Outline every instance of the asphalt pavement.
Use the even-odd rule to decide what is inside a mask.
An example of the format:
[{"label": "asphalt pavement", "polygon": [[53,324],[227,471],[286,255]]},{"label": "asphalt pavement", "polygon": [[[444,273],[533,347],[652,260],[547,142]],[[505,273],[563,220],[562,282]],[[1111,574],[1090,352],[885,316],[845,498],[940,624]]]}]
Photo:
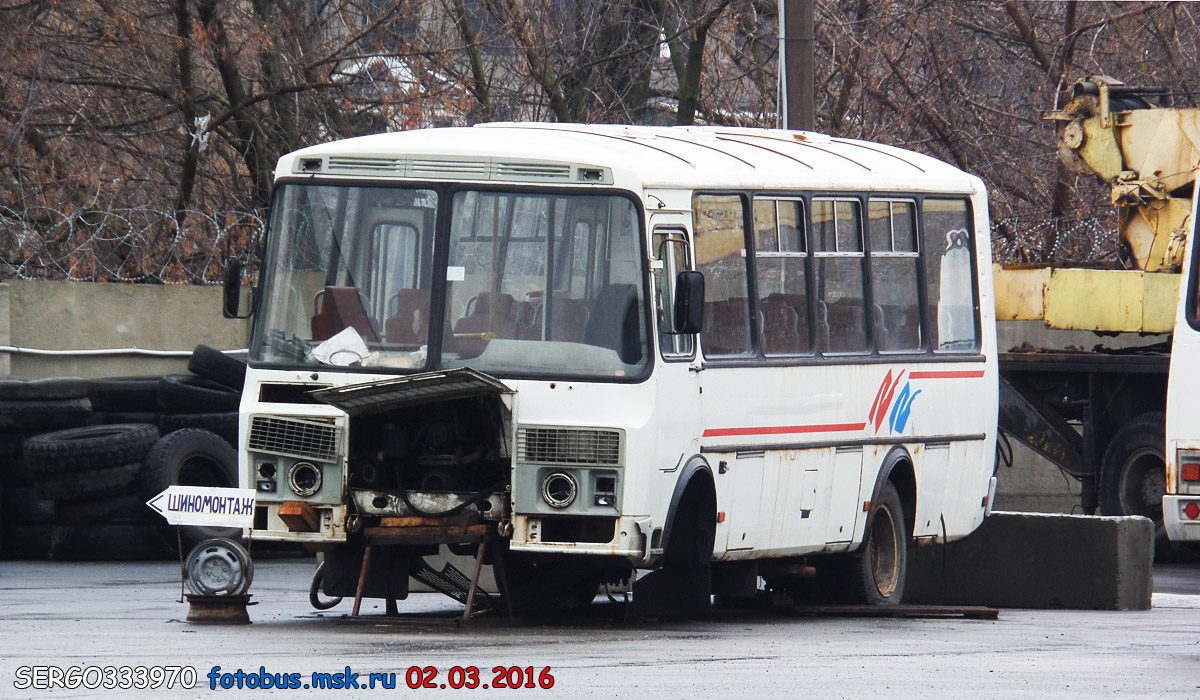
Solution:
[{"label": "asphalt pavement", "polygon": [[[0,698],[203,697],[213,696],[314,698],[386,695],[599,698],[921,698],[1200,698],[1200,565],[1158,566],[1153,610],[1141,612],[1002,610],[997,620],[798,617],[787,613],[724,612],[704,621],[665,622],[624,620],[622,605],[598,601],[586,615],[514,626],[479,625],[459,629],[450,619],[461,607],[438,594],[418,593],[401,603],[402,618],[384,618],[381,601],[364,601],[364,617],[348,619],[349,600],[327,612],[315,612],[307,602],[312,560],[258,561],[248,626],[209,626],[186,623],[177,563],[0,562]],[[194,688],[179,687],[193,672],[177,673],[174,689],[123,689],[170,666],[194,668]],[[76,688],[37,688],[50,682],[51,665],[66,675],[76,668]],[[239,668],[244,686],[265,676],[296,688],[236,688]],[[338,671],[361,688],[332,690],[310,686],[339,682]],[[115,688],[86,688],[110,679]],[[224,673],[233,688],[221,689]],[[520,688],[495,688],[516,682]]]}]

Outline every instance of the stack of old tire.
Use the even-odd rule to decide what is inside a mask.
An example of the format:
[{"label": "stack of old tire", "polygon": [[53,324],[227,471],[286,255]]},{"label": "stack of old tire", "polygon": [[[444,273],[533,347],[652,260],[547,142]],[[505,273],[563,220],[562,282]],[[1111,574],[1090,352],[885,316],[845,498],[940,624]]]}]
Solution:
[{"label": "stack of old tire", "polygon": [[37,486],[33,472],[23,453],[23,443],[29,437],[47,431],[84,425],[89,420],[90,408],[84,380],[77,378],[32,379],[13,377],[0,377],[0,556],[9,559],[45,559],[51,548],[57,518],[52,500],[45,498]]},{"label": "stack of old tire", "polygon": [[[28,485],[11,497],[27,499],[24,508],[6,509],[23,523],[15,530],[5,515],[5,545],[0,551],[6,558],[49,558],[60,560],[127,560],[166,557],[179,543],[186,549],[211,536],[238,536],[235,530],[207,528],[173,528],[145,505],[145,501],[172,485],[236,487],[237,411],[246,364],[205,346],[197,346],[187,368],[194,374],[159,377],[120,377],[89,380],[14,380],[13,385],[59,386],[60,402],[69,402],[56,414],[71,415],[52,425],[46,423],[13,425],[15,443],[25,438],[14,468],[5,469],[15,480],[26,474]],[[21,536],[29,546],[13,548],[10,541]],[[27,407],[23,416],[51,412]],[[5,414],[0,398],[0,429]],[[19,410],[13,398],[12,414]]]}]

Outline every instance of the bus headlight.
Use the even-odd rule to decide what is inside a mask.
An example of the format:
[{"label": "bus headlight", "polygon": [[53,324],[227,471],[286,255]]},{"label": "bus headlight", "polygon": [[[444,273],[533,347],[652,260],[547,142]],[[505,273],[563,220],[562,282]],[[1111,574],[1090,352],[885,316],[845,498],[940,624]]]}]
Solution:
[{"label": "bus headlight", "polygon": [[288,484],[293,492],[302,497],[310,497],[320,489],[322,482],[322,472],[321,468],[311,463],[302,461],[292,465],[288,473]]},{"label": "bus headlight", "polygon": [[541,487],[543,499],[551,506],[555,508],[565,508],[575,501],[578,493],[578,484],[572,476],[563,472],[553,472],[544,478]]}]

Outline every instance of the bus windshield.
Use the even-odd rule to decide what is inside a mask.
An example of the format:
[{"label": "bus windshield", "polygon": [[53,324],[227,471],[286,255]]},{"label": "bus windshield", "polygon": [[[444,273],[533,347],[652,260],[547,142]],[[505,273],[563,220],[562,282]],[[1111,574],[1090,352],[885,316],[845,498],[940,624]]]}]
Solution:
[{"label": "bus windshield", "polygon": [[[621,196],[460,191],[447,195],[425,188],[285,184],[277,191],[263,273],[259,311],[251,351],[253,360],[267,363],[341,366],[407,371],[468,366],[491,374],[607,378],[640,376],[649,359],[638,210],[630,199]],[[447,264],[434,269],[435,236],[439,207],[451,206]],[[444,279],[444,315],[435,319],[434,292],[442,293]],[[440,334],[441,357],[430,352],[435,334]]]}]

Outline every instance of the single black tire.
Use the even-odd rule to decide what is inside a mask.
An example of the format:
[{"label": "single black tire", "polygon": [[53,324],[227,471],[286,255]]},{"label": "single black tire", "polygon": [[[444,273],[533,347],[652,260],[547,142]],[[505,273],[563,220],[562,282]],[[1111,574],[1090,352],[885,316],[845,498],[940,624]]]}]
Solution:
[{"label": "single black tire", "polygon": [[1165,462],[1165,413],[1153,412],[1138,415],[1114,434],[1101,460],[1101,485],[1099,495],[1099,510],[1105,516],[1142,516],[1152,520],[1154,527],[1156,550],[1169,545],[1163,520],[1162,500],[1166,489]]},{"label": "single black tire", "polygon": [[94,412],[89,420],[89,425],[97,426],[102,425],[110,425],[126,423],[139,423],[157,425],[162,414],[158,412]]},{"label": "single black tire", "polygon": [[52,539],[55,526],[50,524],[26,524],[24,525],[7,525],[0,529],[0,559],[11,561],[15,560],[42,561],[49,559]]},{"label": "single black tire", "polygon": [[238,437],[239,414],[235,412],[222,413],[190,414],[162,414],[159,423],[160,434],[165,435],[185,428],[197,428],[207,430],[216,434],[224,439],[232,446],[237,447]]},{"label": "single black tire", "polygon": [[897,605],[903,600],[907,567],[907,551],[908,533],[902,502],[894,485],[890,481],[884,484],[877,499],[872,503],[862,547],[848,561],[846,581],[847,594],[853,602],[871,605]]},{"label": "single black tire", "polygon": [[240,391],[202,378],[189,375],[167,375],[160,380],[158,391],[158,404],[164,413],[221,413],[237,411],[240,401]]},{"label": "single black tire", "polygon": [[47,431],[86,425],[92,409],[89,400],[85,398],[59,400],[0,400],[0,430],[35,430]]},{"label": "single black tire", "polygon": [[52,401],[87,398],[86,380],[75,377],[62,377],[39,379],[32,379],[20,377],[0,377],[0,400],[23,400]]},{"label": "single black tire", "polygon": [[95,411],[110,412],[142,412],[157,411],[157,403],[158,387],[161,377],[157,376],[129,376],[94,379],[88,382],[88,395]]},{"label": "single black tire", "polygon": [[172,557],[172,548],[154,527],[147,523],[112,523],[97,525],[54,525],[49,558],[60,561],[136,561],[168,559]]},{"label": "single black tire", "polygon": [[21,488],[5,488],[0,496],[0,523],[7,525],[21,525],[52,524],[57,521],[54,502],[40,497],[35,488],[29,487]]},{"label": "single black tire", "polygon": [[236,390],[240,392],[244,386],[247,367],[247,363],[241,360],[233,358],[211,347],[202,344],[196,346],[186,368],[194,374]]},{"label": "single black tire", "polygon": [[46,474],[87,471],[139,462],[144,458],[159,438],[157,426],[140,423],[129,423],[100,426],[90,426],[46,433],[27,439],[24,446],[25,459],[32,465],[35,473]]},{"label": "single black tire", "polygon": [[149,523],[152,512],[140,496],[135,494],[102,499],[74,501],[59,501],[51,506],[56,520],[59,524],[74,525],[113,523]]},{"label": "single black tire", "polygon": [[[238,486],[237,455],[232,446],[221,437],[209,431],[189,428],[170,433],[159,440],[146,456],[140,478],[143,499],[148,500],[172,485],[207,486],[234,488]],[[185,526],[180,528],[185,552],[204,540],[214,538],[240,539],[242,529],[199,526]],[[156,519],[156,523],[162,528],[163,534],[173,541],[175,536],[172,527],[164,520]]]},{"label": "single black tire", "polygon": [[112,467],[106,467],[88,471],[35,474],[38,493],[44,498],[55,501],[69,501],[102,499],[136,493],[136,486],[141,468],[139,462]]}]

